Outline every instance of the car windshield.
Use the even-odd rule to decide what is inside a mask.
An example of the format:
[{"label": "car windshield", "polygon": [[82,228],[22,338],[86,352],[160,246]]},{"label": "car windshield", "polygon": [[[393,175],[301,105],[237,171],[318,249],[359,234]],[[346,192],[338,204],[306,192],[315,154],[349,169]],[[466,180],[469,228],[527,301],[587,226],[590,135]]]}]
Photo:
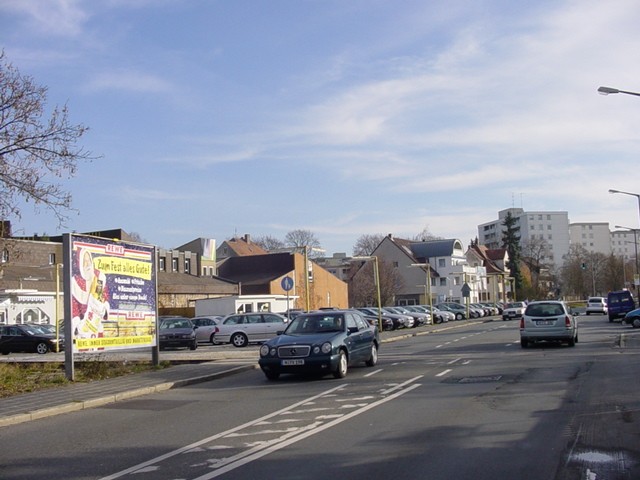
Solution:
[{"label": "car windshield", "polygon": [[343,314],[337,315],[313,316],[308,316],[302,315],[297,317],[291,322],[286,330],[286,334],[311,334],[335,332],[339,332],[344,331],[345,320]]},{"label": "car windshield", "polygon": [[563,308],[560,304],[554,303],[543,303],[541,304],[534,304],[527,307],[526,315],[531,316],[549,317],[562,315],[565,313]]},{"label": "car windshield", "polygon": [[187,319],[174,318],[176,319],[166,319],[161,322],[160,328],[163,329],[192,328],[189,320]]}]

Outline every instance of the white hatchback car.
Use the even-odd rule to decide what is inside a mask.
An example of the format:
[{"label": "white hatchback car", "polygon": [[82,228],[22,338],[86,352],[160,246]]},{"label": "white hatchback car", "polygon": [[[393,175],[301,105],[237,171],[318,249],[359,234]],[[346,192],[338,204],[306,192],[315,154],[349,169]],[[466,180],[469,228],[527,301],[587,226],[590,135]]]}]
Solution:
[{"label": "white hatchback car", "polygon": [[273,313],[266,312],[264,313],[245,313],[228,315],[217,325],[214,337],[214,343],[230,343],[236,347],[244,347],[251,343],[264,342],[276,336],[281,331],[285,329],[287,320],[284,316]]},{"label": "white hatchback car", "polygon": [[537,301],[529,303],[526,308],[522,319],[520,322],[520,333],[521,345],[524,349],[531,343],[540,341],[565,342],[572,348],[578,341],[578,322],[569,308],[563,301]]},{"label": "white hatchback car", "polygon": [[196,329],[196,337],[198,342],[209,342],[213,344],[214,342],[215,331],[217,326],[221,321],[223,317],[221,316],[199,316],[191,319],[193,324]]},{"label": "white hatchback car", "polygon": [[603,297],[589,297],[587,301],[586,315],[590,315],[592,313],[605,315],[608,314],[607,299]]}]

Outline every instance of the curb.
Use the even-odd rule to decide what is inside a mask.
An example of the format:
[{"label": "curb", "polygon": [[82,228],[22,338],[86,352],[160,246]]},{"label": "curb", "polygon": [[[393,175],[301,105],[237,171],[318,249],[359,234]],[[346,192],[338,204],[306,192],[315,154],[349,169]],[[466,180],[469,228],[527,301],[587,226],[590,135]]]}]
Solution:
[{"label": "curb", "polygon": [[12,425],[56,415],[66,413],[103,406],[109,404],[171,389],[200,383],[230,376],[245,371],[256,369],[258,365],[243,365],[207,375],[180,380],[173,382],[165,382],[154,386],[144,387],[137,389],[90,399],[86,400],[74,401],[53,407],[49,407],[6,417],[0,419],[0,428],[6,426]]}]

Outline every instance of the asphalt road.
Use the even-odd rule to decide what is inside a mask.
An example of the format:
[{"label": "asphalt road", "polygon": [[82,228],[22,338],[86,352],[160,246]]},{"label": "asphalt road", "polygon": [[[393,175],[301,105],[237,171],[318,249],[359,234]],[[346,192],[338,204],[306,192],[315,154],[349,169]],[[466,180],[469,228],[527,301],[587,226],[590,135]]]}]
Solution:
[{"label": "asphalt road", "polygon": [[[235,376],[101,407],[11,426],[0,431],[0,478],[6,480],[40,478],[76,480],[99,479],[163,480],[168,479],[377,479],[606,479],[640,479],[640,401],[639,397],[640,351],[635,340],[638,333],[597,316],[581,317],[580,342],[573,348],[552,345],[521,349],[516,322],[490,322],[384,344],[377,367],[354,367],[345,380],[286,377],[270,383],[258,369]],[[628,334],[620,346],[620,332]]]}]

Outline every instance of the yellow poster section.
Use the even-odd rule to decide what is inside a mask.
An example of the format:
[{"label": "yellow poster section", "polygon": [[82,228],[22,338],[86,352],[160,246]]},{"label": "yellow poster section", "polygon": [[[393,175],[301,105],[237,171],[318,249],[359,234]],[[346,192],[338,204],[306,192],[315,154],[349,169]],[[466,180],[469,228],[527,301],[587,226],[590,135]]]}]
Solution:
[{"label": "yellow poster section", "polygon": [[94,260],[95,268],[107,275],[124,275],[139,278],[145,280],[151,280],[152,266],[150,262],[145,262],[117,257],[99,257]]},{"label": "yellow poster section", "polygon": [[154,343],[154,337],[150,335],[145,335],[141,336],[121,337],[106,337],[96,338],[76,339],[76,348],[80,349],[95,348],[118,347],[128,347],[137,346],[135,347],[152,346]]}]

